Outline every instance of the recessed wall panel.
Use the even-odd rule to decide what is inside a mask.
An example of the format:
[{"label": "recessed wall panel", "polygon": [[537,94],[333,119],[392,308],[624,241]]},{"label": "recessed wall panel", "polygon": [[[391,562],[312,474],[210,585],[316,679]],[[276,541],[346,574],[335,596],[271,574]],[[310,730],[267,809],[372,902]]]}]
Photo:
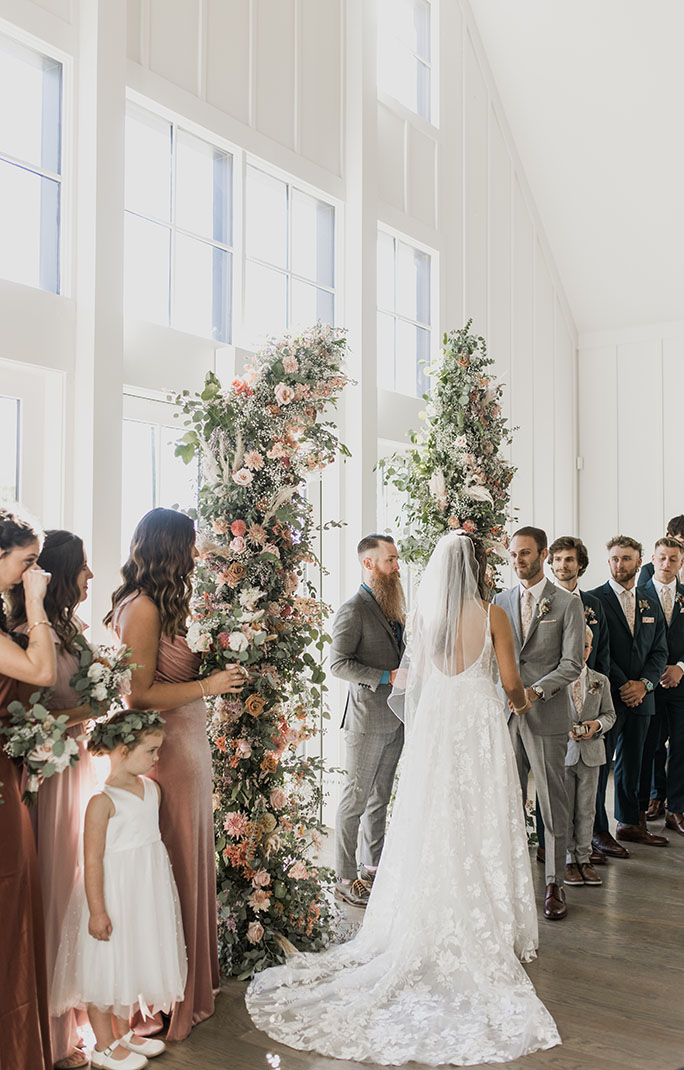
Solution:
[{"label": "recessed wall panel", "polygon": [[405,122],[383,104],[378,103],[378,194],[381,200],[403,211],[405,206]]},{"label": "recessed wall panel", "polygon": [[435,140],[409,123],[407,145],[407,202],[409,214],[432,227],[436,227],[435,180],[435,171],[437,154]]},{"label": "recessed wall panel", "polygon": [[150,68],[158,74],[184,89],[197,94],[199,86],[198,62],[199,58],[200,0],[149,0],[150,12]]},{"label": "recessed wall panel", "polygon": [[583,467],[578,473],[580,526],[579,535],[587,545],[590,561],[588,571],[582,579],[583,589],[589,589],[605,582],[608,575],[606,541],[618,531],[618,414],[616,394],[617,382],[616,348],[612,346],[580,350],[578,361],[578,416],[579,450]]},{"label": "recessed wall panel", "polygon": [[301,0],[300,67],[299,90],[300,150],[304,156],[335,174],[341,174],[340,148],[341,140],[341,58],[342,54],[340,0]]},{"label": "recessed wall panel", "polygon": [[487,253],[488,171],[487,167],[488,145],[488,90],[470,36],[466,35],[465,43],[464,146],[464,182],[465,274],[464,285],[466,318],[473,318],[475,331],[484,334],[487,326]]},{"label": "recessed wall panel", "polygon": [[253,0],[256,4],[256,38],[254,51],[256,66],[256,126],[262,133],[283,145],[294,149],[295,79],[295,39],[294,0]]},{"label": "recessed wall panel", "polygon": [[206,44],[206,86],[207,98],[210,103],[245,123],[249,121],[250,29],[249,0],[207,0],[206,13],[207,21]]}]

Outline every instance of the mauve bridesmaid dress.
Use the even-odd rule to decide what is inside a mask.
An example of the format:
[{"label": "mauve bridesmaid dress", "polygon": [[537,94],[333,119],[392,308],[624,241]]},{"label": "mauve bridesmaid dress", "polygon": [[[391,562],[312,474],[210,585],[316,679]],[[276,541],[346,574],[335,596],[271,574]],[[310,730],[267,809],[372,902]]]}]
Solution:
[{"label": "mauve bridesmaid dress", "polygon": [[[160,830],[169,854],[180,898],[188,960],[188,973],[184,1000],[173,1008],[167,1038],[172,1041],[183,1041],[193,1027],[213,1014],[215,996],[219,987],[217,928],[216,871],[212,796],[213,789],[211,753],[206,728],[207,713],[203,699],[199,698],[191,703],[160,712],[165,720],[164,739],[157,765],[150,774],[161,786]],[[190,650],[184,637],[171,638],[161,635],[154,682],[183,683],[198,679],[200,657]],[[120,610],[137,595],[133,595],[118,608],[114,623],[115,631]]]}]

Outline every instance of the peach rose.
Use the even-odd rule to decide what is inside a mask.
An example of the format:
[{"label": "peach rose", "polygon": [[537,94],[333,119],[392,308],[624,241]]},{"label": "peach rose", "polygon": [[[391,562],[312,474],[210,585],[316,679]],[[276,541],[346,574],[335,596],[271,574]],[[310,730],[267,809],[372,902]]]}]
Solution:
[{"label": "peach rose", "polygon": [[226,584],[232,588],[236,587],[246,576],[246,569],[244,565],[239,562],[234,561],[224,573],[222,573],[222,578],[224,575]]},{"label": "peach rose", "polygon": [[295,392],[291,387],[281,381],[275,388],[274,393],[279,406],[283,406],[288,404],[294,400],[295,396]]},{"label": "peach rose", "polygon": [[249,486],[253,481],[253,473],[247,468],[243,467],[233,474],[232,478],[235,483],[240,486]]},{"label": "peach rose", "polygon": [[251,944],[255,944],[259,943],[263,937],[264,933],[264,927],[257,921],[252,921],[248,927],[247,934],[247,938]]},{"label": "peach rose", "polygon": [[230,543],[230,549],[232,553],[239,554],[244,553],[247,547],[245,539],[241,536],[235,536]]},{"label": "peach rose", "polygon": [[287,800],[286,794],[282,788],[277,787],[272,790],[269,797],[270,805],[276,810],[281,810],[284,806]]}]

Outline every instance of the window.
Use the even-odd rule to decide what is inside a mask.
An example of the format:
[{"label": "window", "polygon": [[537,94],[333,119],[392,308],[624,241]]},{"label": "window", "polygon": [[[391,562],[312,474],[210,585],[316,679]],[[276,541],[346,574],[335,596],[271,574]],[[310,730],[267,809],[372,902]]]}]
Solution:
[{"label": "window", "polygon": [[150,509],[160,506],[170,508],[176,506],[184,510],[197,508],[198,492],[198,470],[196,466],[186,464],[175,455],[175,447],[185,431],[182,427],[132,419],[123,419],[122,499],[122,558],[127,558],[132,533],[139,520]]},{"label": "window", "polygon": [[126,118],[125,259],[125,304],[127,316],[172,326],[183,331],[229,344],[232,339],[233,218],[232,213],[233,156],[218,147],[135,105],[129,105]]},{"label": "window", "polygon": [[333,206],[253,166],[248,166],[246,185],[246,250],[244,316],[246,346],[256,348],[269,336],[275,336],[290,328],[305,328],[319,322],[330,324],[334,323],[335,281],[335,210]]},{"label": "window", "polygon": [[0,396],[0,503],[7,505],[19,499],[19,441],[20,419],[20,401],[16,397]]},{"label": "window", "polygon": [[430,385],[426,371],[431,355],[431,256],[383,231],[379,231],[377,264],[378,290],[378,323],[377,346],[378,383],[381,387],[411,396],[420,397],[429,391]]},{"label": "window", "polygon": [[431,5],[429,0],[380,0],[378,19],[378,87],[427,121],[432,120],[431,28]]},{"label": "window", "polygon": [[55,293],[60,293],[60,228],[62,189],[62,63],[0,35],[0,138],[0,277]]},{"label": "window", "polygon": [[[397,452],[406,452],[406,442],[392,442],[388,440],[378,439],[377,494],[377,531],[391,535],[398,544],[411,533],[404,514],[404,506],[409,495],[405,492],[401,492],[384,478],[383,462]],[[400,556],[400,575],[407,602],[407,610],[410,612],[414,595],[414,590],[418,577],[413,567],[409,566]]]}]

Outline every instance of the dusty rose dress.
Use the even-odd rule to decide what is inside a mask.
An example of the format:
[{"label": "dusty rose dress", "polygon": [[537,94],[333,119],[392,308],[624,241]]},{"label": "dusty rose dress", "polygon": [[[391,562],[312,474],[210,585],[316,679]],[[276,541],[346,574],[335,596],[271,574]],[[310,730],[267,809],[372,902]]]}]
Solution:
[{"label": "dusty rose dress", "polygon": [[[217,928],[216,871],[212,797],[212,762],[206,727],[206,708],[203,700],[199,699],[189,704],[163,711],[165,736],[158,763],[150,775],[159,782],[162,793],[160,816],[161,835],[169,854],[181,904],[188,960],[188,973],[184,1001],[173,1008],[167,1039],[174,1041],[184,1040],[194,1026],[213,1014],[215,995],[219,987]],[[198,678],[200,657],[189,649],[184,638],[161,636],[154,681],[166,683],[184,683]],[[133,595],[118,608],[113,627],[118,632],[118,618],[121,608],[137,596]]]},{"label": "dusty rose dress", "polygon": [[[27,1070],[50,1070],[52,1063],[48,1009],[47,976],[44,945],[44,926],[37,861],[28,809],[20,800],[18,769],[0,747],[0,789],[3,801],[0,805],[0,1067]],[[6,716],[6,706],[15,698],[16,683],[0,675],[0,716]]]},{"label": "dusty rose dress", "polygon": [[[36,803],[30,810],[36,841],[44,910],[48,979],[51,983],[60,942],[62,927],[78,867],[85,810],[90,796],[97,789],[93,762],[84,742],[79,742],[79,761],[75,766],[44,782],[39,791]],[[57,635],[53,632],[57,650],[57,671],[56,686],[49,702],[49,708],[55,711],[73,708],[80,704],[79,694],[68,684],[78,667],[78,657],[62,648]],[[55,1061],[65,1058],[80,1041],[77,1026],[89,1024],[85,1012],[72,1010],[57,1018],[51,1017],[50,1026],[53,1057]],[[83,725],[77,725],[67,731],[74,738],[84,733]]]}]

